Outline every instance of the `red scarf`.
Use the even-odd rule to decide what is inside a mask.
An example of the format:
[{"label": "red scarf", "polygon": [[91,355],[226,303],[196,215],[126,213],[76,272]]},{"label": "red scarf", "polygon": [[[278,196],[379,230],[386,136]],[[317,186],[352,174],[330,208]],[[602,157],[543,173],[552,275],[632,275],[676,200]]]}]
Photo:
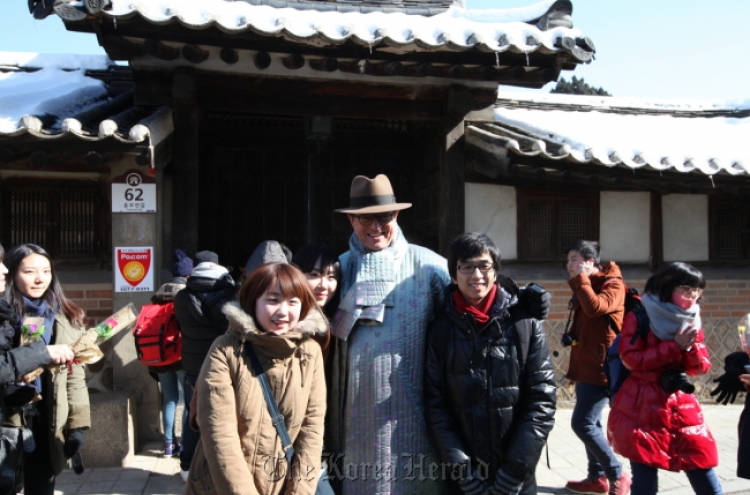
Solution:
[{"label": "red scarf", "polygon": [[492,288],[478,308],[469,304],[459,290],[455,290],[452,296],[456,311],[460,314],[468,314],[472,315],[478,324],[483,325],[487,323],[490,319],[490,312],[492,307],[495,302],[497,293],[497,285],[493,284]]}]

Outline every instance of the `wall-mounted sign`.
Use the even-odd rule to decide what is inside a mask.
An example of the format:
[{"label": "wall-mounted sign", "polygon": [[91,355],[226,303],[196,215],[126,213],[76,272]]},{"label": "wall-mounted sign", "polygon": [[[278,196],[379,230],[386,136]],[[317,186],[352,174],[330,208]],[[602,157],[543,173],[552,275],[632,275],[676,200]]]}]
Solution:
[{"label": "wall-mounted sign", "polygon": [[115,247],[115,292],[145,292],[154,290],[153,277],[153,247]]},{"label": "wall-mounted sign", "polygon": [[155,213],[157,208],[156,197],[156,183],[154,178],[146,175],[137,170],[133,169],[128,171],[112,180],[112,213]]}]

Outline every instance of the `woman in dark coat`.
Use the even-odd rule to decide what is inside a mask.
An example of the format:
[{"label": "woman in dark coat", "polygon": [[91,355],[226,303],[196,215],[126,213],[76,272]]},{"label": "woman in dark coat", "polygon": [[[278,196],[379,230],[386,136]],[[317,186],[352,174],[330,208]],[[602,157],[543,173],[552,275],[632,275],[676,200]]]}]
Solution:
[{"label": "woman in dark coat", "polygon": [[[31,383],[41,394],[41,400],[32,403],[35,414],[32,425],[36,449],[24,454],[24,494],[29,495],[53,495],[56,476],[67,466],[67,461],[80,451],[85,441],[87,430],[91,427],[89,396],[85,380],[84,364],[72,362],[68,365],[71,372],[46,370]],[[85,329],[83,321],[84,311],[76,304],[65,297],[60,285],[49,254],[42,247],[32,244],[22,244],[14,247],[8,251],[6,260],[9,272],[5,296],[14,305],[16,313],[13,323],[17,337],[35,325],[48,350],[53,345],[70,345],[83,335]]]},{"label": "woman in dark coat", "polygon": [[709,371],[711,366],[700,319],[700,308],[697,302],[705,285],[703,274],[690,265],[678,262],[661,269],[648,279],[642,299],[650,327],[646,337],[637,336],[638,324],[634,313],[627,314],[623,327],[619,350],[623,363],[632,372],[616,395],[608,421],[608,437],[616,452],[630,460],[633,483],[631,489],[634,494],[645,495],[656,494],[658,487],[658,469],[684,471],[697,494],[721,494],[722,490],[713,468],[718,464],[717,445],[705,422],[699,402],[693,394],[694,388],[685,377],[702,375]]},{"label": "woman in dark coat", "polygon": [[[68,345],[46,345],[42,339],[24,346],[13,346],[15,331],[10,323],[15,320],[15,309],[4,297],[0,295],[0,384],[4,384],[0,390],[0,421],[2,425],[0,432],[0,441],[5,454],[0,465],[0,495],[13,494],[22,489],[22,463],[23,453],[22,430],[24,423],[20,408],[31,401],[37,394],[36,388],[22,382],[23,376],[34,370],[51,363],[60,364],[73,360],[74,354]],[[6,290],[6,277],[8,270],[3,263],[5,252],[0,244],[0,294]]]}]

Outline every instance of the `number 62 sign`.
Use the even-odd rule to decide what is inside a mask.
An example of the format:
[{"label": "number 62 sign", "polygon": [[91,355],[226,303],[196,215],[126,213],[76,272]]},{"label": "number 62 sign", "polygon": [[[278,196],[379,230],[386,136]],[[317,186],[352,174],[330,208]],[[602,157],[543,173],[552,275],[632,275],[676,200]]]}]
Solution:
[{"label": "number 62 sign", "polygon": [[143,174],[139,171],[134,169],[128,171],[112,180],[112,213],[156,213],[156,184],[154,178]]}]

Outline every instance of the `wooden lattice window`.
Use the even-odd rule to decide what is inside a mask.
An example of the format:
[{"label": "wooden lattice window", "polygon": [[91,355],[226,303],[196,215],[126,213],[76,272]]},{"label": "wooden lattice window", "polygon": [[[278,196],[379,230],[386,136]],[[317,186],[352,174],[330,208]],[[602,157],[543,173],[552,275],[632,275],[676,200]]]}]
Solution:
[{"label": "wooden lattice window", "polygon": [[523,190],[518,190],[518,250],[520,259],[531,260],[566,260],[566,248],[575,241],[581,239],[598,239],[599,207],[598,193],[570,194]]},{"label": "wooden lattice window", "polygon": [[102,220],[102,209],[104,204],[101,185],[55,185],[47,183],[12,183],[4,185],[2,192],[2,241],[6,248],[19,243],[32,243],[40,245],[55,259],[97,259],[102,255],[105,244],[103,240],[105,229]]},{"label": "wooden lattice window", "polygon": [[745,200],[712,198],[710,204],[710,259],[715,260],[746,260],[750,258],[750,204]]}]

